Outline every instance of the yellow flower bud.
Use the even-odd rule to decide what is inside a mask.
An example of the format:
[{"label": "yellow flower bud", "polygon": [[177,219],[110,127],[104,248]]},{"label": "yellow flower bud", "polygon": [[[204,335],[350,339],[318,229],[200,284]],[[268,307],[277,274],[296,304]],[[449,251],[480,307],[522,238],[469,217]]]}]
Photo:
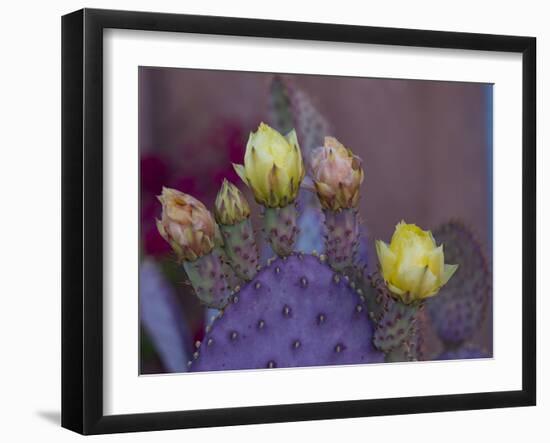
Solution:
[{"label": "yellow flower bud", "polygon": [[216,197],[214,214],[217,222],[224,225],[233,225],[249,217],[250,213],[250,208],[243,194],[236,186],[224,179],[222,186]]},{"label": "yellow flower bud", "polygon": [[162,215],[161,220],[157,220],[157,227],[161,235],[172,247],[181,260],[192,261],[211,252],[214,247],[217,235],[217,227],[211,214],[201,202],[189,195],[174,189],[163,188],[162,193],[158,198],[162,205]]},{"label": "yellow flower bud", "polygon": [[234,164],[235,170],[240,177],[252,190],[257,202],[267,207],[285,207],[296,199],[300,185],[305,174],[303,161],[295,130],[293,130],[285,137],[275,130],[264,123],[261,123],[256,133],[251,133],[248,141],[243,165]]},{"label": "yellow flower bud", "polygon": [[324,146],[314,149],[311,158],[311,163],[312,177],[318,197],[324,209],[329,209],[335,211],[339,209],[346,209],[358,206],[360,186],[364,178],[364,173],[361,164],[360,158],[354,155],[351,150],[347,149],[336,139],[332,137],[325,137],[325,142]]},{"label": "yellow flower bud", "polygon": [[444,264],[443,244],[438,247],[430,231],[425,231],[413,224],[407,224],[402,220],[396,227],[389,246],[381,240],[376,241],[376,248],[383,277],[389,290],[405,304],[424,299],[436,295],[441,287],[450,279],[459,265]]}]

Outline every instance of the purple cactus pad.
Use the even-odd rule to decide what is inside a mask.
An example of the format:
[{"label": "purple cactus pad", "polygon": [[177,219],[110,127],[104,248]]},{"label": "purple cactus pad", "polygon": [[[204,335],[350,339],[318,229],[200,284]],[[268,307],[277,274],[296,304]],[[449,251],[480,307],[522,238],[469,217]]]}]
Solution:
[{"label": "purple cactus pad", "polygon": [[309,255],[297,254],[284,259],[278,259],[260,271],[255,278],[238,292],[219,318],[213,323],[202,343],[191,366],[190,371],[205,371],[297,367],[349,364],[378,363],[384,361],[384,355],[372,346],[373,327],[361,298],[345,279],[334,273],[320,258]]},{"label": "purple cactus pad", "polygon": [[458,222],[450,222],[440,227],[433,232],[435,238],[444,245],[445,262],[460,265],[455,274],[436,296],[429,300],[427,305],[431,320],[436,332],[446,347],[452,348],[463,343],[472,338],[482,325],[491,293],[491,275],[489,271],[487,261],[479,244],[469,230]]}]

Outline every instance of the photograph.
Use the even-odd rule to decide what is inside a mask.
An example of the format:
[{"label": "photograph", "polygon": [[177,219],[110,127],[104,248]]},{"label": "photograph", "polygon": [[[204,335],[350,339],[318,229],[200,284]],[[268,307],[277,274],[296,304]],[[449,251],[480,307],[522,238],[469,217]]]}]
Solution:
[{"label": "photograph", "polygon": [[513,7],[493,0],[449,7],[436,0],[377,2],[222,1],[190,2],[30,0],[3,4],[2,135],[2,294],[2,354],[0,442],[74,442],[93,435],[93,442],[218,443],[333,443],[349,436],[396,443],[549,442],[550,384],[543,381],[550,366],[550,322],[545,321],[550,285],[543,270],[550,268],[550,183],[550,155],[542,156],[544,132],[550,120],[550,87],[540,89],[550,70],[550,29],[543,1],[526,0]]},{"label": "photograph", "polygon": [[493,83],[378,78],[138,66],[139,194],[139,330],[139,375],[244,370],[275,370],[304,367],[400,363],[421,365],[423,361],[493,358]]}]

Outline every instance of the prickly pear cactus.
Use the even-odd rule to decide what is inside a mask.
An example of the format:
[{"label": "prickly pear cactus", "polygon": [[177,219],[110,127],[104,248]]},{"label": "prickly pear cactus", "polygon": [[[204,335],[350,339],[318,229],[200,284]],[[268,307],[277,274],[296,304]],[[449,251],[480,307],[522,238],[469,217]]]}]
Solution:
[{"label": "prickly pear cactus", "polygon": [[259,272],[253,280],[234,294],[232,301],[209,329],[190,366],[190,371],[210,371],[235,369],[289,367],[323,365],[375,363],[384,361],[384,354],[373,347],[373,329],[364,300],[342,275],[331,270],[325,263],[324,257],[296,254],[283,259],[277,259]]},{"label": "prickly pear cactus", "polygon": [[[260,123],[257,132],[250,134],[243,165],[233,165],[244,184],[250,188],[257,203],[263,206],[262,232],[279,258],[270,259],[265,267],[258,266],[257,251],[248,203],[240,189],[225,180],[216,198],[215,220],[203,204],[191,196],[179,191],[165,188],[161,200],[164,214],[157,227],[178,254],[198,297],[209,306],[221,309],[218,318],[211,324],[189,363],[190,371],[203,371],[369,363],[385,361],[409,361],[418,359],[417,349],[421,341],[417,334],[418,315],[426,298],[434,296],[456,271],[456,265],[445,264],[442,246],[437,246],[431,233],[404,221],[398,223],[390,245],[378,240],[377,247],[381,273],[367,278],[364,260],[357,261],[361,230],[358,212],[360,189],[364,176],[361,159],[334,137],[324,136],[324,145],[315,147],[310,156],[310,199],[323,208],[322,217],[309,217],[306,229],[314,228],[324,233],[324,254],[297,252],[296,237],[300,232],[298,218],[303,207],[296,202],[306,172],[295,129],[284,136],[264,123]],[[240,276],[242,283],[235,285],[230,282]]]},{"label": "prickly pear cactus", "polygon": [[445,244],[445,257],[460,265],[455,276],[441,290],[439,294],[428,302],[427,306],[434,329],[446,348],[457,348],[471,338],[480,327],[484,317],[491,290],[490,275],[487,262],[478,243],[470,231],[459,222],[451,222],[443,225],[434,231],[434,235]]}]

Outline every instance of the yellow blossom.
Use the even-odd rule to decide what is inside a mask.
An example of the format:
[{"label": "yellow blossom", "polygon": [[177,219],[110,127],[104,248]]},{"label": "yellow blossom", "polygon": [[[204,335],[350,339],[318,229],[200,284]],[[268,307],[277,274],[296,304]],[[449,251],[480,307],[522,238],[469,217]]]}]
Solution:
[{"label": "yellow blossom", "polygon": [[235,170],[240,177],[252,190],[257,202],[267,207],[285,207],[296,199],[300,185],[305,174],[303,161],[295,130],[291,131],[286,137],[264,123],[261,123],[257,131],[249,136],[243,165],[234,164]]},{"label": "yellow blossom", "polygon": [[413,224],[407,224],[402,220],[396,227],[389,245],[380,240],[376,240],[376,249],[380,264],[382,275],[389,290],[398,298],[406,304],[436,295],[440,289],[450,279],[457,269],[458,265],[444,264],[444,258],[443,245],[437,246],[435,241],[430,231],[425,231]]}]

